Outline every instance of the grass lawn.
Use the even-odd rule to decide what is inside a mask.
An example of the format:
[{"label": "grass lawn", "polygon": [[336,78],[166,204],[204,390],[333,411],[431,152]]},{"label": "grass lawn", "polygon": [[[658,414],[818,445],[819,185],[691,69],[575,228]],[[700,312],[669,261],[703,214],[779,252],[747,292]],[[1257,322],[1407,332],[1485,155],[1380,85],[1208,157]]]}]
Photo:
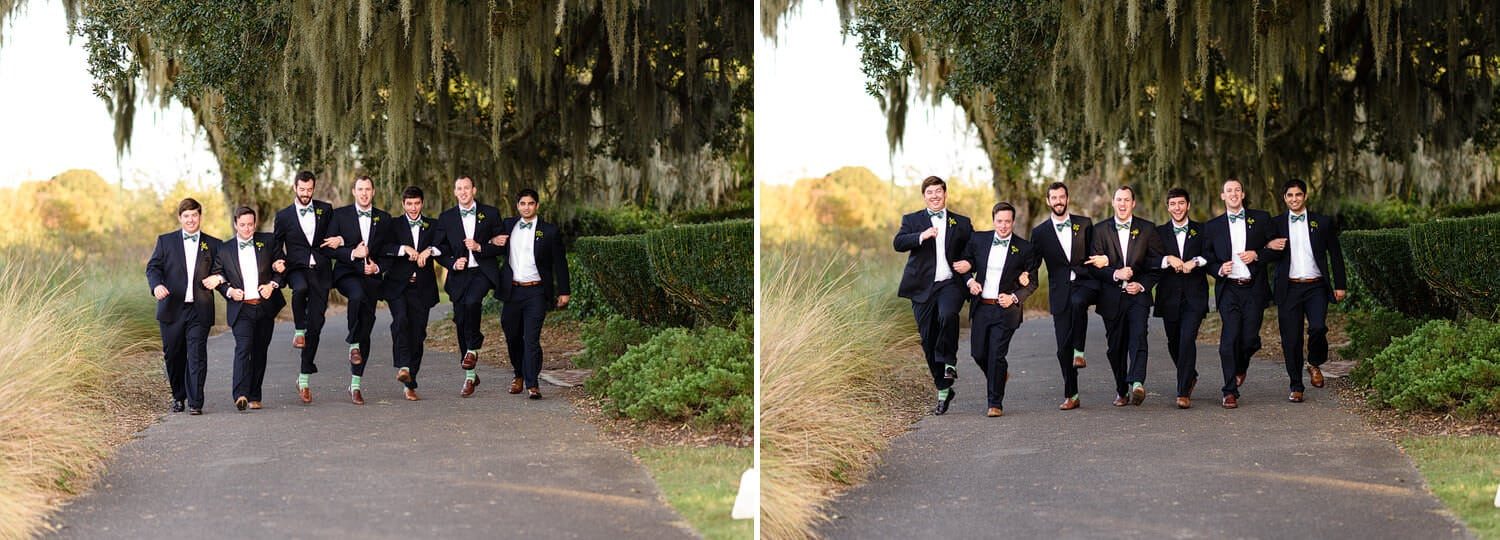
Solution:
[{"label": "grass lawn", "polygon": [[753,533],[752,520],[732,520],[730,516],[742,473],[753,464],[753,449],[724,446],[703,447],[645,447],[635,453],[647,467],[667,500],[705,539],[750,539]]},{"label": "grass lawn", "polygon": [[1439,435],[1409,437],[1402,440],[1402,446],[1415,462],[1431,489],[1450,510],[1457,514],[1476,536],[1483,539],[1500,539],[1500,510],[1495,507],[1496,490],[1500,480],[1500,437],[1489,435],[1463,436]]}]

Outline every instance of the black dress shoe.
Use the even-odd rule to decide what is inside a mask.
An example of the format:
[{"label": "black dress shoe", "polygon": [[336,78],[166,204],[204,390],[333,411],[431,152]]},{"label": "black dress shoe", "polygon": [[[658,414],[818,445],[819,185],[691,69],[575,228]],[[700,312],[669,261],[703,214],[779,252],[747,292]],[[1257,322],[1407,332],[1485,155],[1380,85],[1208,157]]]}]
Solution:
[{"label": "black dress shoe", "polygon": [[956,391],[950,388],[946,399],[940,399],[933,411],[933,415],[942,415],[947,412],[952,401],[956,395]]},{"label": "black dress shoe", "polygon": [[192,415],[202,415],[203,413],[202,409],[200,408],[194,407],[196,408],[190,408],[189,410],[189,414]]},{"label": "black dress shoe", "polygon": [[173,413],[178,413],[183,412],[185,407],[183,401],[178,400],[174,400],[169,410]]}]

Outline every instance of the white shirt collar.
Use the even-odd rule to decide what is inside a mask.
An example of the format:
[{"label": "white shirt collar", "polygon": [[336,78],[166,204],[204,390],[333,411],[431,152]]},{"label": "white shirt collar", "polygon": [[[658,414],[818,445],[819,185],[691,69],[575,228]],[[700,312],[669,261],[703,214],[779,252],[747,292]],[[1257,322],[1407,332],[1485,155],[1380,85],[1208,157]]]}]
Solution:
[{"label": "white shirt collar", "polygon": [[477,201],[471,201],[470,205],[466,208],[462,205],[457,205],[457,208],[462,211],[466,211],[471,210],[477,207]]},{"label": "white shirt collar", "polygon": [[1071,217],[1070,214],[1065,214],[1060,218],[1054,214],[1049,213],[1051,220],[1054,225],[1059,224],[1070,221]]},{"label": "white shirt collar", "polygon": [[1183,227],[1187,226],[1190,222],[1190,220],[1184,220],[1180,223],[1175,220],[1171,220],[1174,227]]},{"label": "white shirt collar", "polygon": [[356,202],[355,206],[357,211],[362,212],[373,212],[373,204],[368,207],[361,208]]}]

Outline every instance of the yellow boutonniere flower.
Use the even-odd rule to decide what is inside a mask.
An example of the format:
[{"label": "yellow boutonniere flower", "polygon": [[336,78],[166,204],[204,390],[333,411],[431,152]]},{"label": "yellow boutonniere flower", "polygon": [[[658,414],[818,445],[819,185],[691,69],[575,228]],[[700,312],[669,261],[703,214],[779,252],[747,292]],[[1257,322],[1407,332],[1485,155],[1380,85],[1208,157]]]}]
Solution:
[{"label": "yellow boutonniere flower", "polygon": [[1189,235],[1190,237],[1194,236],[1198,233],[1197,229],[1190,229],[1189,231]]},{"label": "yellow boutonniere flower", "polygon": [[374,216],[372,219],[373,224],[374,223],[376,223],[380,222],[380,216]]},{"label": "yellow boutonniere flower", "polygon": [[954,218],[950,217],[948,220],[948,224],[951,226],[956,226],[956,221]]},{"label": "yellow boutonniere flower", "polygon": [[539,239],[543,238],[543,232],[539,230],[535,232],[535,239]]},{"label": "yellow boutonniere flower", "polygon": [[315,209],[315,214],[316,216],[320,216],[324,214],[324,212],[322,208],[319,208]]},{"label": "yellow boutonniere flower", "polygon": [[429,225],[429,223],[424,220],[420,224],[420,228],[423,229],[427,229]]},{"label": "yellow boutonniere flower", "polygon": [[1072,225],[1072,229],[1075,233],[1076,232],[1080,231],[1080,225],[1078,224],[1074,224]]},{"label": "yellow boutonniere flower", "polygon": [[264,243],[260,241],[256,241],[258,242],[255,242],[255,246],[259,249],[260,248],[264,248]]},{"label": "yellow boutonniere flower", "polygon": [[1247,223],[1251,225],[1255,224],[1255,220],[1252,218],[1248,219],[1247,218]]},{"label": "yellow boutonniere flower", "polygon": [[209,249],[206,243],[207,242],[200,242],[200,251],[205,251],[205,253]]},{"label": "yellow boutonniere flower", "polygon": [[1309,223],[1310,228],[1316,229],[1318,227],[1318,223],[1315,221],[1310,221],[1310,225]]},{"label": "yellow boutonniere flower", "polygon": [[1137,237],[1139,233],[1139,229],[1132,229],[1131,231],[1131,235],[1129,235],[1133,238]]},{"label": "yellow boutonniere flower", "polygon": [[1019,253],[1019,249],[1015,246],[1011,246],[1010,250],[1012,254],[1017,254]]}]

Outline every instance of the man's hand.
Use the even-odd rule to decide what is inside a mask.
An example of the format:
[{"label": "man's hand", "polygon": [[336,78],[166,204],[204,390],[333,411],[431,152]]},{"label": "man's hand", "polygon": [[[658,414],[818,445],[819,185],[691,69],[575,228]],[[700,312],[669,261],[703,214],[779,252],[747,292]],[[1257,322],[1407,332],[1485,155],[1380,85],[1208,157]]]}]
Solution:
[{"label": "man's hand", "polygon": [[1144,291],[1144,287],[1142,284],[1135,282],[1129,282],[1125,284],[1124,291],[1128,294],[1132,295],[1136,295]]},{"label": "man's hand", "polygon": [[1023,287],[1028,287],[1030,283],[1029,272],[1023,272],[1019,277],[1019,284]]},{"label": "man's hand", "polygon": [[1184,263],[1180,258],[1171,255],[1167,255],[1164,260],[1167,262],[1170,267],[1177,271],[1181,272],[1182,267]]},{"label": "man's hand", "polygon": [[364,268],[363,270],[365,275],[376,275],[379,271],[379,266],[373,262],[368,261],[364,264]]},{"label": "man's hand", "polygon": [[1109,263],[1109,258],[1105,255],[1095,255],[1089,257],[1085,262],[1086,265],[1094,266],[1096,268],[1105,268]]},{"label": "man's hand", "polygon": [[419,268],[423,268],[430,256],[430,250],[424,250],[416,256],[415,259]]},{"label": "man's hand", "polygon": [[464,240],[464,244],[469,251],[477,252],[481,250],[483,246],[471,238],[467,238]]},{"label": "man's hand", "polygon": [[1266,247],[1275,250],[1279,251],[1285,249],[1287,242],[1287,238],[1278,238],[1273,240],[1272,240],[1266,244]]},{"label": "man's hand", "polygon": [[557,308],[562,309],[566,307],[569,303],[570,299],[570,295],[559,295],[557,299]]},{"label": "man's hand", "polygon": [[214,289],[224,282],[224,278],[220,275],[212,275],[201,281],[205,288]]},{"label": "man's hand", "polygon": [[368,248],[366,243],[362,242],[352,250],[351,256],[356,259],[361,258],[368,258]]},{"label": "man's hand", "polygon": [[491,239],[491,243],[496,246],[506,246],[508,239],[508,235],[499,235]]},{"label": "man's hand", "polygon": [[270,298],[271,294],[274,292],[275,288],[268,283],[259,286],[258,291],[261,298],[266,299]]},{"label": "man's hand", "polygon": [[968,273],[972,268],[971,264],[968,261],[960,260],[952,263],[952,269],[956,272],[960,274]]},{"label": "man's hand", "polygon": [[328,237],[320,244],[320,248],[331,248],[335,249],[339,248],[343,245],[343,241],[342,237]]},{"label": "man's hand", "polygon": [[1248,250],[1243,252],[1242,252],[1237,255],[1241,262],[1247,265],[1254,262],[1259,258],[1256,252],[1252,250]]},{"label": "man's hand", "polygon": [[1335,302],[1342,302],[1347,296],[1347,290],[1334,290],[1334,298]]},{"label": "man's hand", "polygon": [[1197,268],[1197,260],[1190,260],[1188,261],[1184,261],[1178,271],[1185,274],[1191,272]]},{"label": "man's hand", "polygon": [[1000,306],[1003,308],[1008,308],[1016,304],[1017,297],[1012,294],[1001,294],[997,298]]},{"label": "man's hand", "polygon": [[982,286],[975,278],[970,278],[967,282],[968,287],[970,294],[975,295],[979,295],[982,291]]},{"label": "man's hand", "polygon": [[459,271],[464,270],[467,266],[468,261],[467,257],[460,257],[455,261],[454,266],[454,271]]},{"label": "man's hand", "polygon": [[919,243],[926,240],[931,238],[935,238],[938,234],[938,230],[934,227],[930,227],[922,232],[919,238]]},{"label": "man's hand", "polygon": [[1114,271],[1113,276],[1116,281],[1129,281],[1133,276],[1133,270],[1129,267],[1124,267]]},{"label": "man's hand", "polygon": [[244,301],[244,291],[240,289],[233,288],[231,287],[228,291],[229,298],[236,301]]},{"label": "man's hand", "polygon": [[1226,277],[1232,273],[1233,269],[1233,261],[1225,261],[1221,266],[1219,270],[1219,275]]},{"label": "man's hand", "polygon": [[168,297],[170,293],[168,289],[163,285],[157,285],[153,290],[153,294],[156,300],[162,300]]},{"label": "man's hand", "polygon": [[403,255],[411,261],[417,261],[418,255],[415,249],[411,246],[401,245],[398,255]]},{"label": "man's hand", "polygon": [[286,268],[285,261],[281,259],[278,259],[273,262],[272,267],[274,271],[280,273],[285,272]]}]

